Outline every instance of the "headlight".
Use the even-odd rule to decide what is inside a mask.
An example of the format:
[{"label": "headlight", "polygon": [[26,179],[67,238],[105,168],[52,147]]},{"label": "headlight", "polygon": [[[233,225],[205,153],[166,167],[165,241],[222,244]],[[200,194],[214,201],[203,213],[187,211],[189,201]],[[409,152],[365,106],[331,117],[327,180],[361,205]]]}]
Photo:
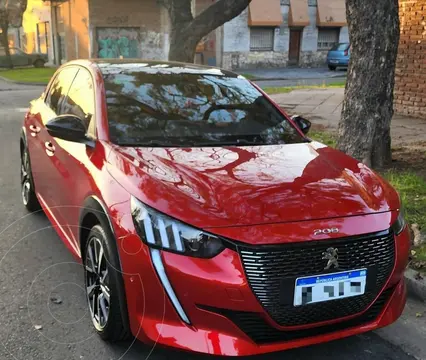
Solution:
[{"label": "headlight", "polygon": [[132,217],[138,234],[145,243],[151,247],[173,252],[180,253],[189,256],[203,258],[210,258],[215,256],[222,252],[224,248],[222,241],[217,237],[179,222],[148,207],[132,196],[131,201],[131,207]]},{"label": "headlight", "polygon": [[394,231],[395,235],[399,235],[404,229],[406,224],[403,213],[401,210],[400,212],[397,219],[392,226],[392,230]]}]

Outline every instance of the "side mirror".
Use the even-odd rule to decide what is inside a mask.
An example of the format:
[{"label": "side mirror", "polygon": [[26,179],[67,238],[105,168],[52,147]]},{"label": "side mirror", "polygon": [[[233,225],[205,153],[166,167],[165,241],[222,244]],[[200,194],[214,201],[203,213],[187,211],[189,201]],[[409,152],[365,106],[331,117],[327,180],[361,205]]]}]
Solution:
[{"label": "side mirror", "polygon": [[296,116],[292,116],[292,119],[302,132],[306,135],[309,131],[312,125],[310,121],[298,115],[294,115]]},{"label": "side mirror", "polygon": [[68,141],[79,143],[91,144],[93,142],[86,135],[86,129],[81,119],[74,115],[69,114],[65,115],[61,115],[49,121],[46,125],[47,130],[49,134],[53,137],[61,139]]}]

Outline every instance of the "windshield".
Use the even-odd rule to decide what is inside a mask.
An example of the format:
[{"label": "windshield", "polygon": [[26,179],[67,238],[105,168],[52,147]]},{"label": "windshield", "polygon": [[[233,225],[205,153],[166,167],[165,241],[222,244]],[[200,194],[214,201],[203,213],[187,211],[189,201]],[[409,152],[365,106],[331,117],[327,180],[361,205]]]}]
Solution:
[{"label": "windshield", "polygon": [[303,137],[273,105],[253,86],[246,79],[192,72],[185,73],[182,67],[180,72],[142,71],[138,69],[127,69],[104,74],[110,136],[112,142],[125,146],[181,146],[185,147],[198,146],[253,145],[297,143],[305,141]]}]

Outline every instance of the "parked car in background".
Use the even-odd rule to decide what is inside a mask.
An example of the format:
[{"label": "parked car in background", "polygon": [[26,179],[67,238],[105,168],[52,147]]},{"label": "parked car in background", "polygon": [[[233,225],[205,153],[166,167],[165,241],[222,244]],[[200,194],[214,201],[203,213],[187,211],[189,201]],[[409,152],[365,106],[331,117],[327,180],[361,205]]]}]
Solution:
[{"label": "parked car in background", "polygon": [[[15,47],[11,47],[10,50],[13,66],[26,66],[43,67],[48,61],[48,55],[40,53],[33,53],[29,54],[20,49]],[[5,48],[0,48],[0,67],[5,67],[8,65]]]},{"label": "parked car in background", "polygon": [[89,314],[96,331],[104,340],[118,341],[132,334],[143,342],[216,355],[253,355],[330,341],[387,326],[398,319],[405,305],[406,293],[403,274],[408,261],[410,237],[397,192],[383,179],[363,164],[306,136],[311,124],[300,116],[289,117],[263,92],[247,80],[232,72],[189,64],[127,60],[82,60],[66,64],[59,69],[41,97],[33,101],[25,118],[20,140],[22,202],[30,212],[42,208],[67,247],[83,264]]},{"label": "parked car in background", "polygon": [[336,70],[337,67],[345,67],[347,68],[349,63],[350,57],[350,44],[348,43],[338,43],[328,52],[327,59],[327,64],[329,69],[332,70]]}]

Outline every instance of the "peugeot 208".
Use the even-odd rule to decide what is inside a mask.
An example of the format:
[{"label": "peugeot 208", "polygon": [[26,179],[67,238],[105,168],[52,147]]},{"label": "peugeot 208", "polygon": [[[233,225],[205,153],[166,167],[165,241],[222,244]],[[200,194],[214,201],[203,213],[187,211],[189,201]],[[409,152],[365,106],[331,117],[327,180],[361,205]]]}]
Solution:
[{"label": "peugeot 208", "polygon": [[20,142],[23,203],[31,212],[41,207],[68,248],[84,266],[87,301],[94,327],[104,340],[117,341],[131,335],[147,343],[157,343],[182,349],[218,355],[246,355],[263,353],[323,342],[372,330],[391,324],[401,315],[406,297],[403,275],[409,253],[409,234],[402,215],[399,195],[389,184],[366,166],[338,151],[308,138],[309,122],[301,117],[290,118],[258,87],[242,77],[228,71],[186,64],[124,60],[87,60],[68,63],[57,71],[43,95],[32,103],[25,119]]}]

